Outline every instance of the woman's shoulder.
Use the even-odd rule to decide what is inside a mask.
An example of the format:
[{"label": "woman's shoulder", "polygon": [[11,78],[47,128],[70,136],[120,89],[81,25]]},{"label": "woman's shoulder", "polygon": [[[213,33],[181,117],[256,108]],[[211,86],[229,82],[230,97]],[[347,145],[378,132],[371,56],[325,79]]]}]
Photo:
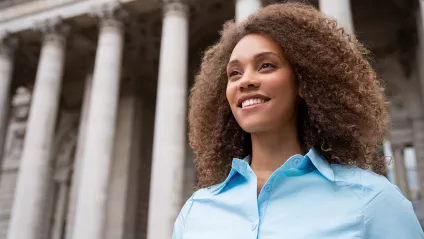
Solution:
[{"label": "woman's shoulder", "polygon": [[366,238],[419,238],[424,239],[424,234],[411,202],[403,195],[401,191],[396,185],[391,183],[385,176],[377,174],[369,170],[360,169],[356,169],[358,173],[356,181],[361,185],[362,191],[362,214],[365,228],[364,233]]},{"label": "woman's shoulder", "polygon": [[190,197],[186,200],[183,206],[182,210],[189,211],[191,208],[194,202],[198,200],[199,199],[204,199],[211,196],[211,191],[216,185],[213,186],[205,188],[201,188],[194,191]]},{"label": "woman's shoulder", "polygon": [[390,182],[385,176],[377,174],[369,170],[365,170],[360,168],[342,165],[331,165],[335,178],[335,183],[341,187],[349,187],[360,193],[361,215],[364,221],[365,230],[364,231],[364,238],[424,238],[424,235],[411,203],[402,193],[398,187]]},{"label": "woman's shoulder", "polygon": [[396,185],[392,183],[384,176],[376,173],[370,170],[361,169],[361,168],[342,165],[331,165],[335,176],[335,183],[340,186],[348,186],[350,185],[361,189],[362,199],[363,203],[368,203],[374,200],[377,200],[381,197],[377,197],[384,195],[385,199],[394,200],[406,200],[406,199],[400,190]]}]

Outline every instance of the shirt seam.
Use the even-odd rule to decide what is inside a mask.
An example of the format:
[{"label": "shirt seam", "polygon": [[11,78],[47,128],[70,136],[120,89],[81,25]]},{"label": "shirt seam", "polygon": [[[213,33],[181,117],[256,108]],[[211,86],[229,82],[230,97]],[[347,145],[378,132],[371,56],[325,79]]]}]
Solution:
[{"label": "shirt seam", "polygon": [[185,233],[187,220],[190,212],[194,203],[194,197],[197,192],[194,192],[192,196],[191,196],[189,200],[191,201],[190,205],[184,218],[183,224],[183,228],[181,229],[183,229],[181,234],[184,236]]},{"label": "shirt seam", "polygon": [[362,188],[362,202],[363,206],[361,211],[363,223],[362,238],[365,238],[366,226],[366,222],[365,211],[369,204],[373,202],[377,196],[383,192],[385,190],[383,189],[381,190],[372,197],[369,201],[365,203],[365,191],[366,189],[371,191],[375,191],[372,188],[364,186],[362,180],[363,171],[360,174],[360,181]]},{"label": "shirt seam", "polygon": [[366,228],[366,224],[365,211],[369,204],[373,202],[377,196],[381,194],[384,191],[382,190],[381,190],[366,203],[364,205],[362,210],[363,218],[363,223],[364,227],[363,232],[363,237],[364,239]]}]

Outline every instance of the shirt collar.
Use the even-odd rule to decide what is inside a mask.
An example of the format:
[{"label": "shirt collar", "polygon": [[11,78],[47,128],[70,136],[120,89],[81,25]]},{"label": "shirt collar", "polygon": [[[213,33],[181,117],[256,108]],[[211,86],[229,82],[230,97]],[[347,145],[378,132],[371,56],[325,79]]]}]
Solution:
[{"label": "shirt collar", "polygon": [[335,181],[335,177],[334,172],[329,163],[316,149],[312,147],[305,157],[309,158],[309,159],[321,174],[325,177],[330,181],[333,182]]},{"label": "shirt collar", "polygon": [[[305,156],[298,154],[292,156],[279,168],[283,170],[288,169],[295,168],[300,170],[306,168],[310,163],[327,179],[334,183],[335,179],[334,173],[328,162],[319,153],[313,146]],[[228,183],[234,175],[238,173],[244,177],[247,178],[250,169],[251,155],[249,155],[243,159],[234,158],[232,162],[232,167],[229,174],[226,179],[222,183],[208,188],[211,192],[215,194],[219,194],[222,190]]]}]

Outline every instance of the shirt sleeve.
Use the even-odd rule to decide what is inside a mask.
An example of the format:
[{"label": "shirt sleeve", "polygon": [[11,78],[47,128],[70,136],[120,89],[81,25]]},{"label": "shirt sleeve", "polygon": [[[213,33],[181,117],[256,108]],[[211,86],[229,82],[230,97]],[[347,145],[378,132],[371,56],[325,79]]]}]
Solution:
[{"label": "shirt sleeve", "polygon": [[191,208],[192,207],[194,194],[186,201],[186,202],[182,208],[175,222],[172,237],[172,239],[183,239],[183,233],[185,229],[186,220],[189,212]]},{"label": "shirt sleeve", "polygon": [[424,239],[424,234],[421,226],[414,212],[411,202],[404,197],[396,186],[390,185],[375,195],[367,204],[364,209],[365,231],[364,239],[398,239],[402,238],[415,239]]}]

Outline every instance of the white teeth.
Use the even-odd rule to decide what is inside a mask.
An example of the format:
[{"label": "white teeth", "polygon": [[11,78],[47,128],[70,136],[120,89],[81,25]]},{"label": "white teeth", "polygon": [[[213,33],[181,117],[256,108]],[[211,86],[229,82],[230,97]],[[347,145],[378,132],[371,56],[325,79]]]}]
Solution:
[{"label": "white teeth", "polygon": [[242,102],[242,108],[253,105],[265,103],[265,100],[264,99],[256,98],[254,99],[249,99]]}]

